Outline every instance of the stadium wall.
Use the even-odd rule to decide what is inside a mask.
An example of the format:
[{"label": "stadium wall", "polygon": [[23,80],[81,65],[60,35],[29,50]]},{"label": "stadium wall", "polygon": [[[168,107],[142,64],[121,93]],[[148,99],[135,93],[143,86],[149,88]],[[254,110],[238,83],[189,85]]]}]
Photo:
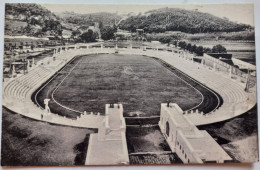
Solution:
[{"label": "stadium wall", "polygon": [[[195,163],[216,162],[223,163],[224,161],[228,161],[232,160],[228,155],[214,140],[206,131],[202,131],[197,129],[197,128],[187,117],[183,116],[183,110],[175,103],[161,103],[161,110],[160,117],[159,126],[164,136],[172,151],[176,153],[181,160],[185,163]],[[206,146],[210,145],[211,149]]]},{"label": "stadium wall", "polygon": [[[102,53],[115,53],[116,51],[122,54],[129,54],[142,55],[154,57],[161,59],[182,71],[186,74],[199,81],[220,94],[224,100],[223,106],[210,114],[203,115],[195,113],[184,115],[191,118],[191,119],[195,125],[199,125],[208,124],[229,119],[244,113],[253,107],[256,103],[256,93],[252,92],[248,93],[242,90],[244,85],[239,79],[234,80],[229,77],[229,73],[217,71],[210,71],[208,67],[202,64],[192,62],[192,54],[185,52],[181,52],[185,54],[175,53],[175,50],[169,51],[161,51],[151,47],[151,50],[144,50],[142,47],[133,49],[129,48],[120,49],[108,48],[91,48],[89,44],[78,44],[73,46],[59,47],[59,48],[54,55],[55,61],[50,57],[44,59],[31,69],[30,72],[35,72],[36,68],[44,67],[46,70],[50,70],[47,76],[40,80],[37,84],[30,88],[28,95],[18,99],[18,98],[14,92],[8,94],[4,93],[3,105],[9,109],[15,112],[35,119],[63,125],[92,128],[98,128],[100,124],[92,124],[84,123],[91,117],[93,117],[89,120],[96,119],[96,121],[89,121],[92,122],[100,122],[104,117],[97,115],[84,115],[75,120],[70,119],[51,113],[47,113],[34,104],[30,99],[33,92],[56,73],[61,68],[65,65],[77,55],[95,54]],[[6,90],[10,84],[14,84],[18,77],[23,76],[26,78],[26,75],[17,75],[19,76],[8,81],[4,81],[4,90]],[[223,88],[218,82],[226,82],[227,86]],[[41,116],[42,114],[46,115],[47,120],[42,120]],[[241,99],[235,94],[239,92],[243,97]],[[18,86],[22,86],[22,83],[18,84]],[[218,80],[214,78],[218,76]],[[64,52],[60,49],[66,50]],[[226,88],[230,86],[233,88]]]}]

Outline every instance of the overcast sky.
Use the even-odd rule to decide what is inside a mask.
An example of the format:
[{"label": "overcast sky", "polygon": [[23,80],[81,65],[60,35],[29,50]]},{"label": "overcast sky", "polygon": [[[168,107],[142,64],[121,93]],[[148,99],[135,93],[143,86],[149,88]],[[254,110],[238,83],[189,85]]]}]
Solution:
[{"label": "overcast sky", "polygon": [[82,14],[86,13],[105,12],[109,12],[113,13],[118,12],[118,14],[126,14],[130,12],[138,13],[140,12],[144,12],[153,9],[168,7],[171,8],[181,8],[191,10],[198,9],[199,11],[209,13],[219,17],[225,17],[231,20],[232,21],[236,21],[239,23],[249,24],[253,26],[254,26],[254,8],[252,4],[228,4],[222,5],[218,4],[188,5],[157,5],[159,4],[153,5],[109,5],[105,4],[107,5],[100,4],[96,5],[90,4],[41,4],[48,9],[53,12],[57,12],[72,11],[76,13],[82,13]]}]

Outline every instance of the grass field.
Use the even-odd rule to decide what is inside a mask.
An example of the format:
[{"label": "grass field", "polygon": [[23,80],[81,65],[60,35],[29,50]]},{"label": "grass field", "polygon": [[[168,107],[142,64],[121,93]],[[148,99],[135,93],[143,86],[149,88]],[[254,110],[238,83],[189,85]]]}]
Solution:
[{"label": "grass field", "polygon": [[4,108],[3,107],[2,114],[2,127],[1,166],[42,166],[47,165],[51,166],[64,165],[84,165],[85,161],[86,152],[88,144],[88,138],[90,133],[96,132],[96,130],[91,129],[71,128],[73,127],[51,125],[51,124],[44,122],[35,121],[17,114],[12,113]]},{"label": "grass field", "polygon": [[126,136],[127,140],[128,150],[129,153],[144,152],[156,152],[171,151],[171,150],[166,141],[158,126],[145,127],[141,126],[135,126],[131,127],[127,127]]},{"label": "grass field", "polygon": [[[38,96],[38,101],[43,102],[44,98],[50,98],[53,91],[70,70],[78,63],[78,64],[70,74],[54,93],[54,98],[63,105],[82,112],[84,111],[91,112],[100,112],[104,114],[105,104],[118,102],[123,104],[125,116],[134,116],[138,114],[141,116],[159,115],[160,109],[160,104],[167,101],[176,102],[183,109],[187,109],[195,106],[199,104],[201,100],[200,94],[189,86],[160,64],[148,57],[129,55],[100,54],[102,55],[96,55],[82,56],[77,58],[62,71],[58,75]],[[60,108],[51,99],[50,105],[51,111],[73,118],[75,118],[78,114],[74,112],[69,112],[64,109]]]}]

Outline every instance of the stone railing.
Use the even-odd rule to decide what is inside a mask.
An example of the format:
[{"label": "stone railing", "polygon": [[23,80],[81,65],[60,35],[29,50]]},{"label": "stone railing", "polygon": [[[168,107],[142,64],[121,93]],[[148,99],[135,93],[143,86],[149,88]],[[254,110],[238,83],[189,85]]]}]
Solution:
[{"label": "stone railing", "polygon": [[[190,117],[195,125],[200,125],[212,123],[225,120],[243,114],[252,108],[256,103],[256,96],[255,89],[250,92],[246,92],[243,90],[245,85],[238,80],[235,80],[220,72],[211,70],[205,66],[191,61],[188,53],[184,52],[186,54],[175,53],[175,51],[162,51],[155,48],[146,48],[144,51],[144,48],[122,48],[116,50],[115,48],[104,48],[101,44],[100,48],[90,48],[91,44],[82,44],[78,45],[73,45],[74,49],[69,46],[65,47],[69,50],[55,50],[55,54],[51,57],[47,57],[32,67],[43,67],[49,70],[51,70],[45,78],[40,81],[32,88],[30,90],[24,100],[17,99],[15,95],[9,96],[4,95],[3,104],[4,106],[13,111],[31,118],[58,124],[81,127],[94,128],[98,128],[105,116],[83,113],[78,119],[74,120],[51,113],[45,111],[36,106],[31,100],[31,94],[56,73],[60,69],[64,66],[77,55],[105,53],[113,53],[118,52],[121,54],[127,54],[142,55],[160,58],[161,59],[182,71],[215,91],[223,97],[224,103],[222,106],[213,112],[205,115],[196,111],[192,113],[186,111],[185,116]],[[235,94],[238,89],[243,94],[249,96],[245,101],[238,101],[233,97],[228,95],[230,90]],[[228,83],[233,88],[226,89],[222,89],[215,84],[220,80]],[[25,75],[19,75],[16,77],[4,82],[4,90],[12,81],[21,76],[27,76]],[[31,67],[28,71],[35,71]],[[205,80],[204,73],[208,74]],[[230,98],[228,103],[226,97]],[[218,76],[218,80],[214,78]],[[81,48],[85,46],[87,48]]]}]

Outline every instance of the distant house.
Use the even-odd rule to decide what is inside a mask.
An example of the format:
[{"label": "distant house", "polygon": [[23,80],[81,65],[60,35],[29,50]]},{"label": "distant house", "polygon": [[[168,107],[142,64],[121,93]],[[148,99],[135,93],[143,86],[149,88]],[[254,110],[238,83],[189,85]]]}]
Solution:
[{"label": "distant house", "polygon": [[63,39],[68,40],[72,39],[72,32],[68,30],[63,30],[62,33],[62,37]]},{"label": "distant house", "polygon": [[144,30],[142,29],[136,29],[136,35],[139,36],[143,36],[144,34]]},{"label": "distant house", "polygon": [[120,30],[118,30],[115,34],[116,39],[129,39],[127,38],[131,37],[132,34],[129,32],[124,31]]},{"label": "distant house", "polygon": [[48,36],[46,37],[50,40],[54,40],[56,38],[53,36]]},{"label": "distant house", "polygon": [[151,43],[156,44],[162,44],[158,41],[151,41]]},{"label": "distant house", "polygon": [[58,40],[62,38],[59,36],[50,36],[52,35],[46,37],[50,40]]},{"label": "distant house", "polygon": [[166,31],[165,34],[171,34],[175,35],[182,34],[182,32],[180,31]]},{"label": "distant house", "polygon": [[40,43],[39,44],[38,43],[36,47],[39,48],[43,48],[44,46],[44,44]]},{"label": "distant house", "polygon": [[95,26],[89,26],[88,29],[89,30],[95,31]]}]

